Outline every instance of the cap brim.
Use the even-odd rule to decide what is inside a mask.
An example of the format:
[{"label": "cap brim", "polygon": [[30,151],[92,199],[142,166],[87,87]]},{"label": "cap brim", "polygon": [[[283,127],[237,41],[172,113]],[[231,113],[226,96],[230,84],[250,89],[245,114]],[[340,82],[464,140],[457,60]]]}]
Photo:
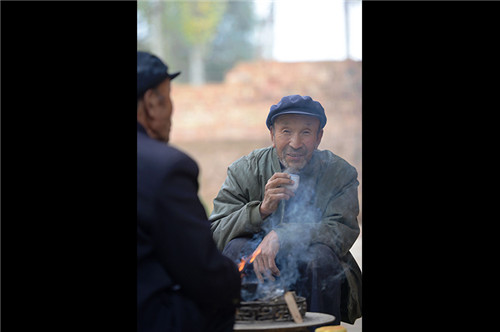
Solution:
[{"label": "cap brim", "polygon": [[182,73],[180,72],[176,72],[178,73],[168,74],[168,75],[170,79],[171,80],[172,80],[180,74]]}]

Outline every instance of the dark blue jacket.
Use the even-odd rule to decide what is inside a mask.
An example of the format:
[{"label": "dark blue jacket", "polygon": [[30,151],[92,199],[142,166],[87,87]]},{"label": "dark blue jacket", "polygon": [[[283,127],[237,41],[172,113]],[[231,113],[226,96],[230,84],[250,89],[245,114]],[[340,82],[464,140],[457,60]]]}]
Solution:
[{"label": "dark blue jacket", "polygon": [[[241,278],[235,264],[217,250],[212,235],[205,211],[198,197],[198,166],[189,156],[165,143],[150,138],[142,126],[138,123],[137,142],[137,289],[138,331],[168,331],[175,330],[184,324],[180,316],[197,317],[196,313],[185,312],[200,310],[201,312],[216,311],[220,309],[234,308],[239,299]],[[179,299],[185,299],[191,304],[180,309],[175,302]],[[191,324],[197,319],[192,318]]]}]

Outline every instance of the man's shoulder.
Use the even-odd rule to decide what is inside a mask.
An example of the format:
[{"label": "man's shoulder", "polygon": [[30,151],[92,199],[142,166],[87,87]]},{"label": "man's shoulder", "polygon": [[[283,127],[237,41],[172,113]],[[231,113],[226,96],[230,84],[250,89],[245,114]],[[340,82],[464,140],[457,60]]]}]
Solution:
[{"label": "man's shoulder", "polygon": [[331,151],[327,150],[316,150],[317,155],[323,168],[332,171],[345,171],[357,173],[356,168],[343,158],[335,154]]},{"label": "man's shoulder", "polygon": [[249,153],[246,157],[250,160],[260,160],[263,158],[272,158],[273,151],[273,147],[272,146],[268,146],[268,147],[256,149]]},{"label": "man's shoulder", "polygon": [[316,150],[316,153],[322,162],[328,163],[332,163],[332,164],[337,162],[344,163],[344,162],[348,164],[348,162],[344,159],[336,154],[329,150]]},{"label": "man's shoulder", "polygon": [[155,165],[167,169],[176,165],[189,165],[196,166],[196,162],[186,153],[166,143],[153,139],[146,135],[141,138],[138,132],[137,148],[138,164],[143,163]]}]

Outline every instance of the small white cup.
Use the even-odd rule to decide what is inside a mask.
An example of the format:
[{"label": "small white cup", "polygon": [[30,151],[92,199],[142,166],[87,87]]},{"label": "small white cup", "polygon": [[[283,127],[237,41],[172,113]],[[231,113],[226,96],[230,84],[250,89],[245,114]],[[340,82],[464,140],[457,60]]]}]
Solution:
[{"label": "small white cup", "polygon": [[297,174],[290,174],[291,178],[294,182],[294,184],[288,185],[286,187],[293,191],[295,191],[298,187],[300,180],[300,176]]}]

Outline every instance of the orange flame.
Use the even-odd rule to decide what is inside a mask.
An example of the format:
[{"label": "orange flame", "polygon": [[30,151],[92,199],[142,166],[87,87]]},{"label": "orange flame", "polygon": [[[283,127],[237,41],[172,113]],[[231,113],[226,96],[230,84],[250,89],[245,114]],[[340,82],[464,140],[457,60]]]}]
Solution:
[{"label": "orange flame", "polygon": [[254,259],[255,261],[256,256],[260,254],[261,252],[261,248],[258,248],[252,255],[250,259],[249,263],[253,263]]},{"label": "orange flame", "polygon": [[238,270],[240,273],[243,269],[246,263],[245,258],[242,258],[240,263],[238,265]]},{"label": "orange flame", "polygon": [[258,248],[251,256],[248,260],[246,257],[243,257],[238,265],[238,271],[241,272],[244,268],[247,262],[250,263],[252,263],[255,259],[261,252],[261,248]]}]

